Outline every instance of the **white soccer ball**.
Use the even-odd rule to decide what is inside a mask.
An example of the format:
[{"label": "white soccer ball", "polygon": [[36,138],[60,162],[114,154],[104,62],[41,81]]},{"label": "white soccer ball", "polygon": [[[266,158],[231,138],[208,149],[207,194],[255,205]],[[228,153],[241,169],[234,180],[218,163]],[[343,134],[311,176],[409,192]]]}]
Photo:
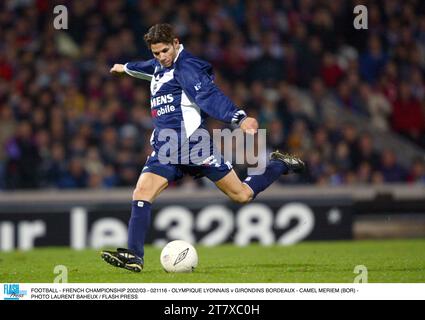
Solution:
[{"label": "white soccer ball", "polygon": [[176,240],[168,243],[162,250],[160,258],[161,265],[166,272],[179,273],[189,273],[193,271],[197,267],[198,263],[198,257],[196,249],[189,243],[185,241],[181,240]]}]

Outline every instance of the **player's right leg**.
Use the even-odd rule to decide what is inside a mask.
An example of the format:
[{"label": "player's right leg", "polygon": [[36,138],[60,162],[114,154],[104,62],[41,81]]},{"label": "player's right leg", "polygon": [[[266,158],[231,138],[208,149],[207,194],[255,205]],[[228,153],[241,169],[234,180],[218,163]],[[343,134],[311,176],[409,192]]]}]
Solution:
[{"label": "player's right leg", "polygon": [[232,169],[226,176],[215,182],[216,186],[234,201],[240,203],[246,203],[254,199],[257,195],[268,187],[283,174],[294,173],[302,173],[305,169],[305,163],[299,158],[289,154],[285,154],[278,151],[270,153],[270,161],[263,174],[248,176],[243,183]]},{"label": "player's right leg", "polygon": [[151,172],[143,172],[139,178],[133,193],[131,217],[129,221],[128,234],[128,249],[123,248],[119,248],[115,251],[102,251],[101,255],[104,260],[112,265],[136,272],[140,272],[143,268],[144,262],[144,245],[145,237],[150,225],[151,215],[151,205],[155,199],[168,185],[168,180],[162,176]]},{"label": "player's right leg", "polygon": [[282,175],[285,175],[291,173],[302,173],[305,171],[306,167],[305,163],[299,158],[293,155],[285,153],[282,153],[278,151],[275,151],[270,154],[270,160],[268,164],[265,169],[264,173],[259,175],[252,175],[247,177],[243,182],[250,187],[254,194],[253,199],[261,192],[267,188]]},{"label": "player's right leg", "polygon": [[233,169],[228,173],[228,174],[219,180],[215,182],[216,186],[232,200],[238,203],[247,203],[253,199],[254,193],[249,186],[243,183],[239,178]]}]

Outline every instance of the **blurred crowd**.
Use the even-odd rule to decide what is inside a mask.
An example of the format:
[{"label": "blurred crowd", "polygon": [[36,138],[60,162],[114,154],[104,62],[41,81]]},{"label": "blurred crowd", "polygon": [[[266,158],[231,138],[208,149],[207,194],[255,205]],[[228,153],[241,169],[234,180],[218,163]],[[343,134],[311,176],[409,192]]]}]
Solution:
[{"label": "blurred crowd", "polygon": [[[402,166],[397,160],[397,150],[376,147],[370,134],[361,131],[352,123],[325,118],[322,112],[326,103],[332,103],[343,109],[367,118],[376,130],[394,132],[403,136],[421,148],[425,148],[425,2],[418,0],[357,1],[269,0],[188,1],[166,0],[87,0],[81,1],[8,0],[0,2],[0,190],[36,188],[108,188],[134,185],[150,151],[149,138],[152,130],[148,83],[131,77],[111,77],[109,70],[113,64],[152,58],[143,41],[143,35],[152,24],[167,22],[174,26],[180,40],[188,51],[212,63],[216,72],[216,83],[233,101],[259,120],[261,128],[267,129],[268,149],[277,148],[299,154],[309,163],[309,173],[303,176],[283,178],[282,183],[302,183],[330,185],[406,182],[411,183],[425,183],[425,166],[423,158],[411,159],[411,166]],[[368,30],[356,30],[353,26],[353,7],[362,3],[368,7]],[[53,6],[66,5],[69,17],[67,30],[55,30],[53,23]],[[205,182],[185,179],[177,184],[188,186]],[[210,128],[220,128],[224,125],[214,120],[209,122]],[[245,172],[243,168],[236,167],[242,178]]]}]

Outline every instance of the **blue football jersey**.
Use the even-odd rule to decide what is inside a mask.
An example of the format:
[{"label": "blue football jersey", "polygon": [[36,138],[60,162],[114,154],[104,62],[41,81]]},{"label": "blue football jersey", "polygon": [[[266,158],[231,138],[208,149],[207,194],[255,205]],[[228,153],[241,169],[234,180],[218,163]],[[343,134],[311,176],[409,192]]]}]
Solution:
[{"label": "blue football jersey", "polygon": [[209,116],[226,123],[232,123],[241,116],[241,112],[233,102],[214,84],[212,67],[209,63],[189,54],[181,44],[173,64],[169,67],[164,67],[155,59],[145,61],[131,62],[126,63],[124,67],[126,73],[134,77],[150,81],[151,100],[150,98],[151,113],[155,129],[152,134],[151,143],[156,151],[165,143],[160,135],[161,131],[165,129],[174,129],[178,134],[179,147],[189,139],[198,128],[204,128],[205,119]]}]

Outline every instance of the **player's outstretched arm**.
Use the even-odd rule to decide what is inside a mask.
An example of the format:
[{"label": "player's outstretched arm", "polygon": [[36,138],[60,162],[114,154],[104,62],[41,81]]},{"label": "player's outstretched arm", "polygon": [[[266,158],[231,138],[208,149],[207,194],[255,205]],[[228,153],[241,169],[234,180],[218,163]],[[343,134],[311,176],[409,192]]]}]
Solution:
[{"label": "player's outstretched arm", "polygon": [[125,69],[123,64],[114,64],[114,66],[110,69],[110,73],[114,74],[115,75],[119,75],[125,73]]},{"label": "player's outstretched arm", "polygon": [[112,68],[110,69],[110,73],[116,75],[120,75],[127,74],[133,77],[149,81],[151,81],[154,70],[154,65],[155,59],[150,59],[152,60],[143,61],[129,62],[125,64],[114,64]]}]

